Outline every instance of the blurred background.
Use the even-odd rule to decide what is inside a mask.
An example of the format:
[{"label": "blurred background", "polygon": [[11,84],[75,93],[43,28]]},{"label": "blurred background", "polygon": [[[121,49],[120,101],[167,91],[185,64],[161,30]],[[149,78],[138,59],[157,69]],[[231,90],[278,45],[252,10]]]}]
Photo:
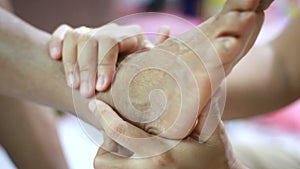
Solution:
[{"label": "blurred background", "polygon": [[[220,10],[225,0],[108,0],[53,0],[49,1],[45,0],[13,0],[11,4],[14,13],[31,24],[41,29],[49,32],[53,32],[55,28],[61,24],[68,24],[74,27],[84,25],[90,27],[97,27],[123,16],[143,12],[163,12],[173,14],[187,20],[195,25],[200,23]],[[250,119],[239,120],[226,122],[226,127],[229,133],[229,136],[233,144],[248,145],[272,145],[281,147],[286,150],[300,155],[300,100],[282,109],[275,112],[271,112],[266,115]],[[58,127],[60,139],[69,165],[71,169],[93,169],[93,159],[97,151],[97,147],[82,130],[77,118],[66,113],[60,113],[58,120]],[[258,46],[268,42],[277,36],[289,22],[290,18],[299,15],[300,4],[298,0],[275,0],[271,7],[267,11],[265,24],[256,44]],[[11,162],[4,149],[0,147],[0,169],[12,169],[16,168]],[[163,18],[149,18],[144,22],[164,22]],[[183,31],[181,25],[171,27],[171,31],[179,33]]]}]

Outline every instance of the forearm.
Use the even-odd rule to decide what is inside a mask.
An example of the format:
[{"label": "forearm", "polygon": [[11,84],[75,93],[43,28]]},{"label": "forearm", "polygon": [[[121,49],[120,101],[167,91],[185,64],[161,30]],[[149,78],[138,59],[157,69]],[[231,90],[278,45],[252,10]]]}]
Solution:
[{"label": "forearm", "polygon": [[[0,8],[0,65],[1,69],[0,80],[1,81],[0,88],[0,92],[1,94],[14,96],[32,100],[32,101],[51,106],[75,114],[75,111],[72,98],[72,90],[66,85],[62,64],[60,62],[51,60],[48,54],[48,48],[47,43],[50,39],[50,35],[33,27],[11,14]],[[73,92],[78,104],[76,107],[78,111],[88,112],[87,105],[88,100],[81,97],[77,91]],[[86,117],[80,117],[84,120],[96,125],[92,118],[89,118],[89,113],[85,113]]]}]

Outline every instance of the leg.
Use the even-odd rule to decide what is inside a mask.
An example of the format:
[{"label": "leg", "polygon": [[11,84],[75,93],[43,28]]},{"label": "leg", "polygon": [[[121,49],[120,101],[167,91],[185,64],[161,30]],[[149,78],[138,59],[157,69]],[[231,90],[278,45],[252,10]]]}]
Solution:
[{"label": "leg", "polygon": [[23,169],[43,168],[48,169],[64,169],[68,168],[60,144],[56,128],[56,118],[54,113],[50,109],[31,103],[12,98],[1,96],[0,101],[1,112],[0,115],[1,122],[0,123],[0,140],[6,150],[18,168]]},{"label": "leg", "polygon": [[[220,14],[218,14],[196,28],[185,33],[175,38],[169,39],[155,48],[147,52],[135,54],[131,57],[126,58],[120,65],[114,82],[111,87],[112,99],[110,100],[99,95],[99,99],[107,102],[119,112],[125,119],[129,119],[138,126],[143,128],[151,133],[158,134],[164,137],[176,139],[184,138],[192,131],[198,116],[211,97],[225,76],[229,74],[233,67],[248,50],[253,44],[261,27],[263,19],[263,11],[257,9],[260,1],[241,1],[229,0]],[[207,71],[209,68],[211,72],[217,72],[210,75],[215,81],[209,81],[211,80]],[[223,77],[218,74],[218,70],[223,69],[223,67],[225,72]],[[164,97],[160,94],[154,95],[157,89],[164,92]],[[215,62],[214,58],[219,58],[221,62]],[[192,75],[195,78],[189,79]],[[189,47],[193,47],[194,52]],[[196,80],[196,85],[192,81]]]},{"label": "leg", "polygon": [[[66,84],[61,63],[52,61],[48,55],[48,50],[47,43],[49,40],[49,35],[36,29],[12,15],[0,10],[0,14],[7,17],[7,21],[0,20],[0,31],[5,33],[1,33],[0,58],[1,76],[0,93],[12,95],[21,97],[69,111],[74,113],[75,111],[72,101],[71,92]],[[216,47],[223,65],[216,65],[225,67],[225,72],[229,73],[233,66],[237,61],[252,45],[261,25],[263,12],[260,10],[255,11],[259,1],[247,1],[229,0],[221,14],[215,17],[199,27],[209,38]],[[172,79],[155,70],[148,70],[148,75],[136,77],[136,83],[130,86],[131,96],[131,101],[141,112],[145,112],[149,109],[148,94],[157,84],[161,87],[166,89],[165,93],[170,106],[166,110],[161,118],[151,123],[142,124],[139,126],[148,129],[154,129],[153,133],[160,133],[162,129],[170,127],[178,113],[178,104],[180,100],[173,96],[180,96],[173,89],[178,88]],[[195,73],[200,96],[202,100],[199,109],[201,110],[208,101],[211,93],[209,77],[201,63],[194,65],[191,70]],[[155,49],[163,49],[183,58],[191,58],[191,62],[199,63],[198,56],[191,52],[182,44],[175,40],[170,39]],[[191,130],[190,125],[195,123],[198,114],[190,114],[187,119],[178,119],[186,121],[181,127],[186,128],[180,132],[176,134],[170,133],[163,136],[175,138],[180,138],[187,135]],[[119,109],[114,102],[110,92],[97,94],[100,99],[108,103],[119,111],[125,117],[129,117],[134,113],[129,109]],[[192,41],[194,45],[198,45],[197,50],[206,52],[206,47],[212,50],[206,42],[202,43],[201,38],[194,41],[191,33],[196,30],[192,30],[180,36],[181,39],[186,42]],[[138,56],[152,56],[157,54],[157,50],[152,50],[135,55],[122,63],[129,63],[148,64],[142,60],[138,60]],[[81,97],[79,93],[75,90],[74,95],[77,100],[77,109],[82,112],[88,112],[87,105],[88,100]],[[113,87],[117,85],[117,81],[128,80],[128,67],[123,66],[119,69]],[[80,114],[81,118],[98,127],[100,127],[91,113]],[[129,97],[122,90],[123,83],[118,86],[119,92],[119,98],[125,100]],[[150,115],[144,113],[140,113],[141,119],[146,116],[156,116],[157,112],[148,110]],[[222,45],[227,39],[233,42],[229,50]],[[199,103],[191,102],[185,107],[194,107]],[[181,74],[181,82],[185,80],[186,74]],[[156,57],[158,63],[164,58]],[[188,84],[183,87],[189,89],[190,85]],[[217,79],[219,84],[223,79]],[[240,2],[252,2],[244,4]],[[227,21],[229,24],[222,24]],[[249,41],[247,37],[252,37]],[[160,121],[166,122],[164,125]],[[251,30],[254,30],[253,36]],[[181,68],[177,66],[177,70]],[[10,75],[14,72],[14,76]],[[240,15],[243,13],[247,15]]]}]

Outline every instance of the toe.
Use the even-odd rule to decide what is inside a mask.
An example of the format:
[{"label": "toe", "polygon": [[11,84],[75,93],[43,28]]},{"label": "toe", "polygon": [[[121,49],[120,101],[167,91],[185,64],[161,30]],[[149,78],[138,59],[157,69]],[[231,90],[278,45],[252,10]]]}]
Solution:
[{"label": "toe", "polygon": [[221,13],[226,13],[232,11],[255,11],[257,8],[260,2],[260,0],[227,0]]},{"label": "toe", "polygon": [[227,37],[222,37],[218,38],[213,41],[214,48],[216,51],[220,59],[220,60],[224,67],[224,71],[225,70],[229,69],[227,68],[235,59],[238,54],[239,49],[237,49],[241,46],[237,43],[239,43],[239,39],[235,37],[231,37],[229,36]]},{"label": "toe", "polygon": [[253,25],[256,15],[254,12],[230,12],[226,14],[221,16],[220,17],[216,22],[214,30],[215,29],[217,32],[217,37],[226,36],[233,36],[238,37],[242,35],[247,33],[249,29],[249,26]]}]

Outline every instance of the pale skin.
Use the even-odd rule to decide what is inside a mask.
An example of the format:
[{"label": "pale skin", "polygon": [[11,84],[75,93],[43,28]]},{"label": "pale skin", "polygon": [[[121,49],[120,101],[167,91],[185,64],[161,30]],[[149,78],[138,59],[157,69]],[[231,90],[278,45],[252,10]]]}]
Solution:
[{"label": "pale skin", "polygon": [[[70,112],[76,115],[72,97],[72,91],[65,83],[64,71],[63,66],[60,62],[53,62],[48,54],[48,43],[50,39],[50,35],[33,27],[11,14],[4,10],[0,9],[1,15],[7,19],[0,21],[1,22],[1,65],[4,70],[1,75],[1,94],[24,98],[43,104],[45,104],[59,109],[65,111]],[[73,96],[79,99],[77,107],[79,112],[88,112],[87,104],[89,100],[80,96],[80,92],[74,91]],[[101,128],[101,126],[96,122],[91,114],[81,114],[81,118],[97,128]],[[13,71],[16,78],[11,78],[8,73]],[[133,31],[140,31],[136,29],[133,29]],[[105,97],[105,92],[101,95]],[[48,80],[52,78],[57,80]],[[44,72],[40,71],[35,70],[44,70]],[[13,49],[20,49],[18,50],[11,50]],[[141,32],[137,32],[139,35]],[[7,48],[9,46],[12,48]]]},{"label": "pale skin", "polygon": [[[289,25],[281,35],[270,43],[255,49],[247,55],[250,55],[244,59],[230,75],[228,81],[228,89],[230,89],[228,95],[229,101],[226,109],[225,118],[228,119],[254,116],[260,114],[277,109],[290,103],[299,98],[299,88],[300,84],[299,75],[299,49],[297,45],[300,40],[299,36],[295,36],[299,30],[300,24],[299,20],[299,16],[293,19]],[[140,168],[146,165],[167,166],[171,166],[175,160],[170,157],[171,152],[158,157],[141,160],[131,159],[125,162],[124,158],[120,158],[108,153],[103,150],[100,150],[98,156],[99,160],[95,160],[95,165],[111,166],[108,161],[113,161],[115,165],[121,163],[120,166],[128,166],[128,168],[133,168],[136,166]],[[239,103],[236,107],[231,105],[236,102]],[[257,85],[257,81],[262,82]],[[183,154],[178,160],[183,158]],[[118,165],[113,167],[118,169]],[[256,66],[256,70],[252,68]],[[237,88],[241,90],[236,90]]]},{"label": "pale skin", "polygon": [[[197,49],[199,53],[205,53],[209,47],[203,47],[210,44],[205,38],[208,38],[216,49],[221,61],[220,65],[211,60],[206,63],[210,67],[205,67],[198,61],[198,57],[186,47],[178,50],[179,46],[186,46],[175,39],[169,39],[163,43],[154,48],[169,51],[181,59],[193,59],[193,61],[185,60],[195,75],[199,90],[199,95],[202,100],[199,106],[199,112],[195,112],[191,109],[186,109],[185,112],[194,112],[183,116],[182,118],[177,106],[168,106],[161,117],[149,123],[135,122],[136,125],[152,133],[160,135],[167,138],[178,139],[182,139],[191,133],[198,117],[201,111],[208,102],[211,94],[215,92],[216,88],[212,88],[209,76],[205,69],[215,70],[224,67],[225,75],[227,75],[240,58],[247,52],[254,42],[263,20],[263,11],[258,1],[245,1],[243,2],[236,2],[231,6],[227,4],[222,12],[196,28],[177,37],[193,46],[199,45]],[[95,90],[102,91],[108,88],[115,72],[115,65],[117,61],[118,52],[124,52],[123,46],[125,42],[131,45],[134,38],[129,34],[127,39],[120,41],[112,35],[107,35],[97,34],[97,29],[87,30],[83,34],[79,35],[80,30],[72,30],[68,27],[62,25],[54,34],[50,46],[50,52],[53,58],[59,58],[63,56],[65,71],[68,81],[69,86],[76,88],[80,86],[80,93],[87,98],[94,94]],[[168,100],[173,97],[172,102],[180,105],[180,97],[175,91],[177,83],[172,83],[172,79],[159,72],[150,69],[147,75],[136,78],[137,80],[130,86],[133,97],[131,101],[140,112],[146,111],[149,107],[148,94],[156,84],[163,84],[163,89]],[[134,121],[131,117],[139,119],[139,116],[152,116],[141,113],[132,115],[131,110],[126,108],[119,108],[113,100],[109,90],[103,98],[100,93],[97,97],[104,101],[117,110],[125,118],[133,122]],[[123,62],[123,64],[140,64],[144,62],[135,60],[140,56],[157,55],[157,63],[162,59],[163,53],[158,54],[153,49],[146,52],[135,54],[131,57]],[[122,79],[119,85],[127,83],[126,79],[128,75],[126,72],[130,71],[130,67],[120,65],[117,79]],[[197,28],[205,33],[206,37],[200,37],[196,39],[192,36],[198,33]],[[197,101],[190,98],[189,102],[185,106],[193,108]],[[179,120],[187,122],[173,127],[174,120],[178,116]],[[215,80],[214,85],[217,86],[223,81],[222,77]],[[143,84],[145,87],[141,88],[139,87],[144,81],[152,81],[153,84]],[[184,81],[187,71],[176,80]],[[192,84],[186,83],[184,88],[193,88]],[[134,44],[131,50],[138,50],[138,45]],[[107,40],[107,44],[103,45],[100,43],[103,39]],[[125,88],[115,89],[118,94]],[[129,103],[123,101],[121,104],[125,105]],[[125,94],[123,100],[127,100]],[[218,26],[227,23],[222,27]],[[137,38],[137,42],[142,41]],[[104,56],[101,51],[105,51]],[[199,44],[203,45],[200,49]],[[152,113],[158,113],[154,111]]]},{"label": "pale skin", "polygon": [[[44,78],[44,80],[48,82],[47,77],[52,77],[49,75],[58,75],[63,73],[55,73],[63,70],[56,69],[50,70],[53,68],[58,68],[59,64],[57,63],[52,63],[48,62],[47,58],[41,57],[47,55],[46,50],[47,48],[45,40],[49,39],[49,35],[43,33],[38,31],[24,23],[19,21],[12,18],[15,22],[14,23],[10,22],[7,24],[1,24],[1,30],[10,31],[19,30],[16,36],[7,41],[4,41],[1,50],[1,56],[4,56],[3,62],[1,63],[6,71],[11,72],[8,70],[22,70],[22,72],[18,71],[16,76],[25,73],[26,77],[30,77],[32,78],[30,82],[26,81],[28,78],[12,79],[6,76],[1,76],[1,81],[6,82],[1,84],[1,92],[8,94],[17,95],[22,97],[26,97],[41,102],[45,104],[55,105],[66,110],[68,109],[74,112],[71,102],[70,94],[68,89],[61,87],[57,87],[64,89],[60,89],[48,91],[52,95],[47,95],[47,87],[51,88],[56,87],[60,84],[63,84],[64,77],[58,76],[54,78],[58,78],[56,82],[51,81],[47,84],[43,83],[39,84],[37,79]],[[37,60],[43,65],[40,67],[31,62],[29,58],[37,55],[42,55]],[[24,63],[22,58],[18,59],[13,59],[15,56],[27,56]],[[13,46],[21,50],[9,50],[8,46],[14,44]],[[38,70],[49,70],[50,73],[44,72],[35,72],[35,68]],[[16,64],[20,64],[22,69],[12,66]],[[19,27],[25,28],[27,34],[23,31],[17,29],[21,28]],[[33,91],[29,84],[36,86]],[[7,39],[8,38],[5,34],[1,34],[1,36]],[[17,24],[18,26],[12,26],[9,24]],[[15,42],[14,38],[21,38],[16,41]],[[14,63],[10,62],[11,59],[14,60]],[[30,72],[30,76],[26,73],[26,72]],[[24,90],[19,90],[22,86]],[[74,95],[79,95],[76,91]],[[85,102],[82,103],[86,103],[85,99],[81,99]],[[30,33],[35,31],[34,35]],[[84,119],[87,120],[85,115]],[[8,17],[12,17],[9,14]],[[3,14],[3,11],[0,12]],[[11,57],[4,57],[9,56]]]},{"label": "pale skin", "polygon": [[[18,168],[56,168],[68,168],[60,144],[56,129],[56,120],[54,110],[29,102],[3,95],[0,98],[2,111],[1,118],[2,122],[0,142],[5,148]],[[12,13],[12,7],[9,1],[0,1],[0,6]],[[17,123],[11,123],[11,121],[15,121]],[[6,16],[0,15],[4,18]]]},{"label": "pale skin", "polygon": [[[277,109],[290,103],[299,98],[300,91],[299,66],[299,48],[297,45],[300,40],[298,36],[294,36],[299,33],[300,21],[299,23],[300,16],[294,18],[281,35],[268,44],[253,49],[243,61],[239,63],[232,73],[228,76],[228,100],[226,109],[225,118],[229,119],[245,117],[249,117],[265,113]],[[158,157],[141,160],[131,159],[125,163],[124,158],[120,158],[108,153],[102,149],[99,152],[98,157],[95,161],[96,166],[101,164],[109,167],[108,161],[113,161],[115,165],[121,163],[122,166],[127,166],[131,168],[138,166],[137,168],[143,167],[144,165],[171,166],[175,160],[170,157],[173,153],[166,153]],[[232,106],[234,103],[240,103],[236,106]],[[183,154],[178,160],[183,158]],[[257,85],[256,81],[261,82]],[[252,68],[256,66],[256,70]],[[118,166],[114,166],[114,168],[118,168]]]},{"label": "pale skin", "polygon": [[[96,116],[109,136],[117,142],[134,152],[134,153],[139,154],[143,153],[139,148],[144,146],[148,147],[146,145],[142,145],[138,146],[134,143],[126,142],[126,139],[123,140],[120,136],[112,131],[113,130],[122,131],[118,134],[123,134],[129,137],[145,137],[146,134],[142,131],[137,129],[132,125],[128,124],[124,126],[124,121],[111,109],[101,102],[97,102],[97,106],[91,106],[91,111],[94,112],[101,114],[101,115]],[[155,157],[148,159],[133,159],[128,162],[126,158],[118,157],[104,150],[113,151],[117,149],[117,143],[107,138],[106,138],[103,146],[105,150],[101,149],[98,154],[99,157],[95,159],[95,167],[119,168],[130,168],[138,166],[139,167],[161,168],[165,163],[169,164],[175,161],[171,155],[169,155],[173,153],[167,153],[161,156]],[[228,147],[222,152],[227,152],[227,158],[224,158],[221,164],[215,163],[214,162],[215,166],[210,166],[204,163],[203,165],[207,168],[225,168],[224,161],[228,163],[225,165],[229,168],[243,168],[243,166],[237,162],[231,153],[225,133],[221,132],[223,134],[217,133],[217,137],[221,139],[224,147]],[[195,166],[199,167],[199,164],[191,163],[187,163],[175,164],[176,167],[181,168],[194,168]],[[232,66],[232,62],[229,62],[228,65],[224,64],[226,72],[230,71]],[[68,55],[62,51],[62,56],[67,58],[72,57],[79,58],[81,56],[72,56]],[[158,160],[155,158],[162,158],[164,162],[162,163],[152,163]],[[108,64],[110,69],[114,69],[114,62]],[[90,62],[91,67],[96,67],[95,61]],[[216,131],[224,130],[220,125]],[[96,49],[92,55],[96,56],[98,55]],[[90,70],[92,74],[96,74],[96,71]],[[94,84],[96,80],[93,78],[91,84]],[[109,55],[109,57],[117,57],[116,55]],[[206,152],[205,156],[209,156],[209,152]],[[109,126],[105,126],[106,121],[109,124]],[[93,87],[91,93],[93,93],[95,89]],[[175,167],[171,165],[166,165],[168,167]],[[90,96],[83,93],[81,93],[85,96]],[[254,43],[250,41],[250,46]],[[75,88],[79,86],[77,82]],[[171,150],[176,152],[176,148]],[[202,25],[202,28],[205,29],[205,26]],[[248,36],[252,33],[248,32]],[[140,163],[144,165],[136,165]],[[65,65],[70,65],[69,62]],[[112,74],[108,74],[110,75],[105,76],[112,76]],[[88,46],[86,50],[90,49]],[[112,60],[117,60],[114,58],[112,58]],[[97,64],[101,67],[103,65]],[[95,107],[99,110],[97,112]],[[252,38],[255,39],[256,35]],[[50,46],[50,52],[51,50],[51,44]],[[98,69],[99,71],[104,69]],[[107,72],[111,72],[109,69]],[[199,159],[205,159],[204,157]],[[104,147],[106,146],[111,148]],[[60,44],[63,42],[59,42]],[[93,68],[94,70],[97,68]]]},{"label": "pale skin", "polygon": [[[7,36],[7,34],[1,34],[4,45],[1,45],[2,60],[1,65],[4,71],[1,77],[1,88],[1,93],[23,97],[64,110],[74,113],[74,109],[72,101],[71,90],[65,85],[63,74],[63,70],[60,63],[56,62],[53,62],[46,57],[41,56],[48,56],[47,43],[49,39],[49,35],[41,31],[39,31],[11,15],[1,11],[2,16],[8,15],[6,16],[11,19],[1,20],[6,22],[1,24],[1,32],[18,32],[13,34],[15,36]],[[74,96],[80,100],[78,103],[83,105],[77,105],[81,112],[88,112],[87,106],[88,99],[82,98],[79,96],[79,92],[75,91]],[[88,121],[95,126],[100,127],[94,119],[92,115],[87,114],[81,115],[83,120]],[[97,95],[105,101],[109,102],[109,98],[106,93],[101,93]],[[16,77],[21,77],[17,79],[7,76],[10,72],[15,72]],[[253,17],[254,14],[249,13],[248,18],[250,22],[254,22]],[[58,79],[54,81],[49,80],[49,78],[54,76]],[[19,50],[10,50],[9,46],[13,46]],[[215,36],[223,30],[217,30],[220,32],[214,32]],[[14,57],[20,56],[20,55],[25,57],[14,59]],[[250,23],[247,22],[243,24],[245,26]],[[34,71],[37,70],[44,70],[44,72],[40,71]],[[237,48],[242,47],[237,44]],[[208,91],[206,95],[211,94]],[[51,96],[47,94],[51,92]],[[180,136],[187,134],[186,132]],[[13,66],[18,64],[18,67]],[[239,40],[246,40],[242,38]],[[41,82],[48,82],[46,83],[39,83]],[[35,64],[39,62],[39,65]],[[30,77],[30,80],[26,77]],[[34,88],[30,87],[34,85]],[[54,88],[57,90],[52,90]]]},{"label": "pale skin", "polygon": [[[66,169],[68,168],[61,146],[58,136],[56,126],[57,119],[53,110],[49,108],[30,102],[6,96],[0,96],[0,104],[1,110],[0,117],[1,121],[0,126],[0,143],[5,149],[16,166],[17,168],[24,169],[40,168],[51,169]],[[13,12],[11,4],[5,0],[0,1],[0,6],[8,11]]]},{"label": "pale skin", "polygon": [[56,122],[57,124],[57,118],[52,109],[22,100],[5,96],[0,96],[0,102],[1,110],[0,117],[1,121],[0,126],[0,143],[8,153],[17,168],[24,169],[40,168],[51,169],[63,169],[68,168],[57,133]]},{"label": "pale skin", "polygon": [[[300,75],[299,77],[300,68],[299,48],[297,45],[300,41],[300,36],[294,36],[300,34],[300,16],[292,19],[290,23],[280,35],[270,42],[262,46],[254,48],[236,67],[227,79],[227,101],[224,114],[224,119],[232,119],[250,117],[270,112],[285,106],[300,98]],[[258,81],[261,83],[256,83]]]},{"label": "pale skin", "polygon": [[[198,168],[213,169],[242,169],[247,168],[240,163],[233,153],[222,122],[220,120],[220,123],[212,135],[205,143],[201,144],[191,137],[189,137],[183,140],[177,145],[169,151],[155,156],[143,158],[125,157],[114,154],[119,152],[119,146],[117,142],[121,141],[123,146],[130,148],[130,150],[136,154],[144,153],[141,147],[147,147],[148,151],[160,145],[172,144],[174,140],[163,139],[153,140],[153,144],[139,145],[135,142],[126,142],[120,137],[118,138],[114,137],[115,141],[111,140],[105,133],[104,138],[104,143],[100,148],[94,161],[94,167],[97,169],[127,169],[138,168],[142,169],[157,168],[169,169],[167,168],[178,169],[194,169]],[[95,113],[97,118],[102,124],[104,129],[108,135],[111,135],[110,129],[112,121],[119,123],[125,123],[111,108],[101,101],[96,101],[94,105],[90,103],[90,110]],[[130,137],[141,138],[149,136],[149,134],[142,130],[128,123],[126,129],[123,134]]]}]

